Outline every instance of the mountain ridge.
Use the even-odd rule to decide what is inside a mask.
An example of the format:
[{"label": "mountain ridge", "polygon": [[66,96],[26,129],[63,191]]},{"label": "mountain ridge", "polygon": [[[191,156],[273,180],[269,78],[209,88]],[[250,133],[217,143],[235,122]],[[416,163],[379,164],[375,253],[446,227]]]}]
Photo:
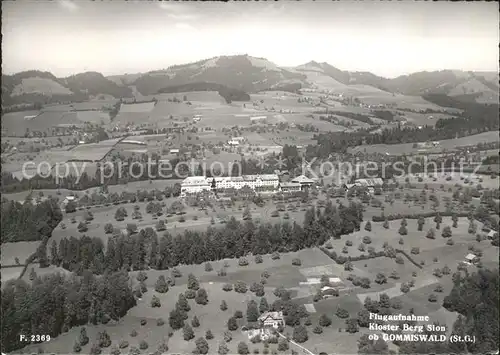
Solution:
[{"label": "mountain ridge", "polygon": [[98,98],[102,96],[111,96],[115,98],[126,98],[133,97],[133,85],[141,95],[158,94],[162,89],[204,82],[217,84],[248,93],[283,87],[304,88],[322,86],[327,88],[329,83],[339,88],[361,85],[392,93],[417,96],[432,94],[442,94],[454,96],[485,97],[490,99],[498,95],[498,72],[478,72],[454,70],[424,71],[399,76],[391,79],[382,77],[367,71],[348,71],[339,69],[329,63],[313,61],[294,67],[281,67],[264,58],[245,55],[219,56],[188,63],[173,65],[167,68],[140,73],[106,76],[100,73],[92,71],[80,73],[59,79],[49,71],[31,70],[9,75],[2,74],[2,107],[29,104],[44,104],[58,102],[81,101]]}]

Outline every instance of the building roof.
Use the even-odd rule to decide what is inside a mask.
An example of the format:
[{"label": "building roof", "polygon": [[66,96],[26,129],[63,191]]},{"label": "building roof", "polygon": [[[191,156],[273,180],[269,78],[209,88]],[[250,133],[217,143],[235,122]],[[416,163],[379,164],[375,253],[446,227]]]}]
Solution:
[{"label": "building roof", "polygon": [[305,183],[309,183],[311,184],[315,182],[312,179],[308,178],[304,175],[301,175],[291,180],[291,182],[299,183],[303,184]]},{"label": "building roof", "polygon": [[301,184],[300,183],[292,182],[284,182],[279,185],[283,188],[284,187],[301,187]]},{"label": "building roof", "polygon": [[477,258],[477,256],[471,253],[470,253],[464,258],[468,260],[472,260],[476,258]]},{"label": "building roof", "polygon": [[491,237],[495,236],[498,232],[494,231],[495,230],[491,230],[488,232],[488,236]]},{"label": "building roof", "polygon": [[371,179],[359,179],[355,180],[355,183],[360,185],[363,186],[370,186],[383,185],[383,180],[380,178],[375,178]]},{"label": "building roof", "polygon": [[207,185],[209,184],[208,179],[202,176],[192,176],[186,178],[182,181],[182,185]]},{"label": "building roof", "polygon": [[280,310],[280,312],[266,312],[262,314],[259,318],[260,321],[264,321],[269,319],[272,320],[283,320],[283,314]]}]

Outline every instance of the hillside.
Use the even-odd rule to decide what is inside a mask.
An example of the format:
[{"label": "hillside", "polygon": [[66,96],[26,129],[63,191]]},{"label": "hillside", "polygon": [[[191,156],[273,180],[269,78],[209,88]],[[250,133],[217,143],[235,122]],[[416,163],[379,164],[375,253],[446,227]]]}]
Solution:
[{"label": "hillside", "polygon": [[295,81],[302,82],[306,79],[304,75],[292,72],[277,66],[273,63],[261,58],[256,58],[245,55],[228,57],[224,56],[208,59],[193,63],[183,65],[173,66],[165,70],[150,72],[137,79],[134,83],[140,93],[144,95],[153,94],[166,87],[199,82],[208,82],[221,84],[236,89],[242,90],[246,92],[254,92],[270,88],[284,82]]},{"label": "hillside", "polygon": [[[10,75],[2,75],[2,107],[6,109],[21,105],[28,107],[50,103],[83,101],[104,95],[116,98],[151,95],[157,94],[161,90],[180,90],[187,84],[211,83],[247,93],[269,90],[277,90],[296,91],[300,88],[332,89],[353,96],[374,95],[378,97],[401,95],[417,97],[422,95],[437,94],[452,96],[461,101],[473,101],[483,103],[498,103],[498,74],[493,72],[467,72],[455,70],[447,70],[428,72],[419,72],[390,79],[381,77],[369,72],[354,72],[341,70],[327,63],[311,62],[291,68],[280,67],[269,60],[246,55],[221,56],[140,74],[113,75],[107,78],[96,72],[89,72],[78,74],[65,78],[58,78],[49,72],[35,71],[28,71]],[[190,90],[188,85],[185,90]]]},{"label": "hillside", "polygon": [[2,75],[2,108],[7,108],[18,105],[33,105],[38,106],[51,103],[76,102],[83,101],[103,96],[118,98],[132,96],[132,90],[126,86],[121,86],[106,78],[101,73],[91,72],[82,73],[65,78],[58,78],[49,72],[33,71],[27,71],[11,75]]}]

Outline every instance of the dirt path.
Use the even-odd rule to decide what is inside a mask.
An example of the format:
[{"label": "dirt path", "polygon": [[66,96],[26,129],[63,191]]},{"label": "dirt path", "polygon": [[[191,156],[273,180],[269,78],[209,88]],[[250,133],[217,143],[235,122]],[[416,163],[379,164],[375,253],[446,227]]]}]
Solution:
[{"label": "dirt path", "polygon": [[[302,353],[311,355],[315,355],[315,354],[306,348],[297,343],[290,339],[288,339],[290,343],[300,348]],[[279,333],[278,333],[280,337],[287,339],[283,334]]]}]

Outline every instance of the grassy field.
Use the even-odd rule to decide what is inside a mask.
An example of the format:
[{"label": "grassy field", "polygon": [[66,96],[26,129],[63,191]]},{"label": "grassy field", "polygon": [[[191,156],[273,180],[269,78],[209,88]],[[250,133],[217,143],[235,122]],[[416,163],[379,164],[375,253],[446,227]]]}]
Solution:
[{"label": "grassy field", "polygon": [[15,260],[17,257],[21,265],[25,265],[24,264],[27,258],[35,252],[40,244],[40,241],[35,241],[31,242],[26,242],[4,243],[1,244],[1,256],[0,262],[2,266],[7,266],[16,265]]}]

